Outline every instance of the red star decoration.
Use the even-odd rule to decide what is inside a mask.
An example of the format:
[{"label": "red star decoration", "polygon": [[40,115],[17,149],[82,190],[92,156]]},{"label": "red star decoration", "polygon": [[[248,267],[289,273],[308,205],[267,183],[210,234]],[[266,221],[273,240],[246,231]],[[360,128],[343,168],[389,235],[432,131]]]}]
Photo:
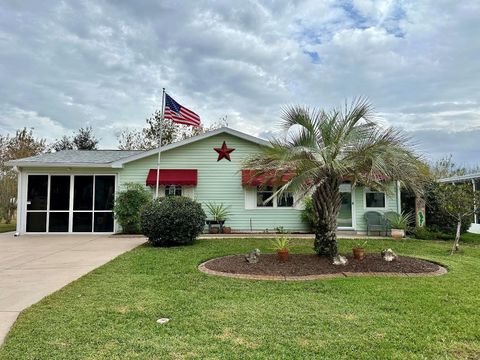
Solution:
[{"label": "red star decoration", "polygon": [[228,148],[225,141],[223,141],[221,148],[214,148],[214,149],[218,154],[217,162],[223,159],[224,158],[228,160],[229,161],[231,161],[230,154],[232,152],[236,149],[232,148]]}]

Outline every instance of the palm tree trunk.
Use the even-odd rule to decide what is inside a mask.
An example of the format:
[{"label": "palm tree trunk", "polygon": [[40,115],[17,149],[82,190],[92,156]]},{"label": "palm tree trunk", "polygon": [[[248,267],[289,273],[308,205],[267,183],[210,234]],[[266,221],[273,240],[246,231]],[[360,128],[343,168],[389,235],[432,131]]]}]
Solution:
[{"label": "palm tree trunk", "polygon": [[337,218],[340,208],[340,201],[341,203],[339,187],[340,183],[338,178],[333,177],[328,179],[316,188],[312,196],[315,212],[317,216],[317,223],[315,229],[315,236],[314,249],[319,256],[325,256],[331,258],[337,256],[337,241],[336,236]]}]

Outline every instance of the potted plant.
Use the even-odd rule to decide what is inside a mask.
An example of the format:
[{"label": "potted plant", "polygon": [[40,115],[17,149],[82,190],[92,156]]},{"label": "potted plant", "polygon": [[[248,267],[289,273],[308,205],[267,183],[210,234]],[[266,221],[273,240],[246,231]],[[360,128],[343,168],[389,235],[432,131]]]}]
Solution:
[{"label": "potted plant", "polygon": [[401,213],[397,213],[393,212],[385,214],[388,222],[389,222],[391,229],[391,236],[396,239],[405,238],[405,232],[410,222],[412,221],[413,215],[412,213],[406,213],[402,211]]},{"label": "potted plant", "polygon": [[289,252],[288,247],[289,242],[288,238],[283,236],[284,237],[280,237],[273,239],[272,244],[275,250],[277,250],[277,256],[279,261],[284,262],[288,261],[289,256]]},{"label": "potted plant", "polygon": [[219,225],[220,228],[223,228],[223,226],[226,220],[230,214],[229,209],[230,208],[226,206],[222,203],[218,204],[210,202],[206,204],[206,206],[213,218],[213,220],[207,220],[207,223],[209,227],[209,231],[212,233],[213,229],[211,225]]},{"label": "potted plant", "polygon": [[354,257],[354,259],[359,260],[361,260],[360,261],[364,259],[365,251],[364,247],[367,243],[369,241],[365,241],[362,243],[357,243],[355,247],[352,249]]}]

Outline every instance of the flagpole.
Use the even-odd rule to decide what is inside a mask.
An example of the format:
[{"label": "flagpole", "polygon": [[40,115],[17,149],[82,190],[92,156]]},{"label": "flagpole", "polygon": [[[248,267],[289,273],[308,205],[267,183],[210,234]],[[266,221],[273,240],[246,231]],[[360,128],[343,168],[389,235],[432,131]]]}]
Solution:
[{"label": "flagpole", "polygon": [[160,122],[160,127],[159,146],[157,160],[156,184],[155,199],[158,199],[159,193],[160,168],[161,149],[162,145],[163,125],[164,118],[165,104],[165,88],[163,88],[162,99],[162,106]]}]

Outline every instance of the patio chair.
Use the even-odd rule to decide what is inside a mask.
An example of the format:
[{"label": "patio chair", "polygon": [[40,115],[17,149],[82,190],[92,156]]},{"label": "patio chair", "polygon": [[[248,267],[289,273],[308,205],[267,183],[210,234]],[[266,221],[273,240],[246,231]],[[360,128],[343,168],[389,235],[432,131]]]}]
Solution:
[{"label": "patio chair", "polygon": [[378,212],[373,211],[369,211],[364,214],[364,216],[367,226],[367,236],[369,236],[371,231],[373,231],[381,233],[383,232],[387,237],[387,222],[382,214]]}]

